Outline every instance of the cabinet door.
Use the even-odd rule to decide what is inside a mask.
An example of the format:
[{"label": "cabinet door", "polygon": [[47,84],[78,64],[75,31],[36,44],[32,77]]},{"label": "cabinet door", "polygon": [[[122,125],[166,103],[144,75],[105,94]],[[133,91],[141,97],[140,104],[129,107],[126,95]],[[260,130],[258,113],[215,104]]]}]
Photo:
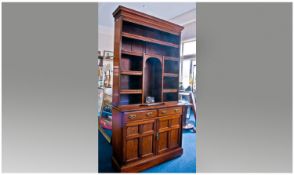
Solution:
[{"label": "cabinet door", "polygon": [[155,154],[155,120],[147,120],[149,121],[145,121],[131,122],[127,124],[124,131],[126,136],[124,148],[125,152],[125,158],[124,156],[125,163],[129,163],[129,162],[144,158],[151,156]]},{"label": "cabinet door", "polygon": [[181,146],[181,127],[180,129],[181,123],[181,119],[180,115],[175,115],[177,116],[171,116],[159,118],[157,122],[158,127],[157,142],[157,150],[158,154],[164,153],[165,152],[171,149],[176,148]]}]

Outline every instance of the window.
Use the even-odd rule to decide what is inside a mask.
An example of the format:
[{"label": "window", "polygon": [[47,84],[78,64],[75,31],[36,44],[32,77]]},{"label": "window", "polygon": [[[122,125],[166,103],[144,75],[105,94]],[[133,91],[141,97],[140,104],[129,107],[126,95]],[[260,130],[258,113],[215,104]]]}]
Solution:
[{"label": "window", "polygon": [[192,61],[192,83],[191,81],[193,92],[197,91],[196,90],[196,59]]},{"label": "window", "polygon": [[192,55],[192,54],[196,55],[196,41],[194,40],[195,41],[185,42],[183,43],[182,50],[182,54],[183,56],[188,55]]},{"label": "window", "polygon": [[183,60],[182,63],[183,72],[182,73],[182,77],[183,87],[186,88],[189,86],[190,73],[191,72],[187,70],[190,70],[190,60]]},{"label": "window", "polygon": [[196,40],[192,40],[194,41],[184,42],[182,44],[182,49],[181,67],[181,81],[184,88],[185,89],[190,86],[193,90],[194,92],[196,89]]}]

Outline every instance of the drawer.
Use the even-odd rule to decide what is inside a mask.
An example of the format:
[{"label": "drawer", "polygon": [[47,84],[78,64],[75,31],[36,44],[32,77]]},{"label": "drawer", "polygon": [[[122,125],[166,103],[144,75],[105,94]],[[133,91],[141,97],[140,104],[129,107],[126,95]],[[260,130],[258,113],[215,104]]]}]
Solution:
[{"label": "drawer", "polygon": [[159,116],[173,115],[178,114],[176,115],[181,115],[182,113],[182,107],[170,107],[172,108],[167,108],[159,109]]},{"label": "drawer", "polygon": [[137,120],[144,119],[152,118],[157,116],[157,111],[155,110],[144,110],[146,111],[130,112],[126,112],[124,115],[124,121],[133,121]]}]

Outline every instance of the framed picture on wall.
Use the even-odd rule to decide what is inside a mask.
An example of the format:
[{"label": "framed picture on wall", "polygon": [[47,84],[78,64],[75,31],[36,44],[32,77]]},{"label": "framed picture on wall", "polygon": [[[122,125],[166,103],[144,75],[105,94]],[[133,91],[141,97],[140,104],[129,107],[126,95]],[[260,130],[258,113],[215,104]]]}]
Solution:
[{"label": "framed picture on wall", "polygon": [[105,50],[103,55],[105,59],[112,59],[113,57],[113,52],[111,51],[107,51]]}]

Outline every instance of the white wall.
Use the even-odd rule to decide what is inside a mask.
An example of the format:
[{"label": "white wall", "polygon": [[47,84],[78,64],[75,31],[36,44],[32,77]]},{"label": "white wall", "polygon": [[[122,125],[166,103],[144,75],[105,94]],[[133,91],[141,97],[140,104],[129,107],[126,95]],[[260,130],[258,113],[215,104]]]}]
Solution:
[{"label": "white wall", "polygon": [[98,50],[103,52],[104,50],[113,51],[114,43],[114,29],[109,27],[101,26],[102,25],[98,26]]},{"label": "white wall", "polygon": [[182,41],[193,40],[191,39],[196,39],[196,21],[185,25],[184,26],[184,30],[182,32]]},{"label": "white wall", "polygon": [[196,39],[196,8],[187,12],[175,17],[172,19],[170,20],[173,22],[183,26],[184,28],[184,30],[182,32],[182,41],[190,40],[192,39]]}]

